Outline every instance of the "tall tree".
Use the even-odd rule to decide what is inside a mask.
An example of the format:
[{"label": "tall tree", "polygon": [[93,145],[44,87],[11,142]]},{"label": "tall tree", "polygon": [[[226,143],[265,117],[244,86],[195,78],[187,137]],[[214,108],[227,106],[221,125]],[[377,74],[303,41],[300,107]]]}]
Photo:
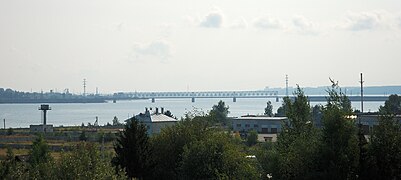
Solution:
[{"label": "tall tree", "polygon": [[312,126],[311,111],[308,99],[298,85],[296,92],[294,92],[295,97],[293,101],[289,98],[284,99],[283,107],[285,110],[288,121],[283,122],[283,128],[281,132],[278,136],[277,142],[274,148],[270,149],[266,155],[265,154],[261,160],[264,167],[270,169],[265,169],[265,173],[272,174],[275,179],[308,179],[317,177],[314,173],[317,167],[316,162],[318,159],[318,150],[319,144],[318,131]]},{"label": "tall tree", "polygon": [[355,124],[353,120],[349,118],[352,113],[347,96],[343,93],[336,82],[332,81],[332,88],[328,90],[329,96],[327,100],[327,103],[323,110],[322,148],[321,146],[322,155],[320,167],[323,180],[324,179],[329,179],[335,177],[339,179],[355,179],[358,172],[359,152],[358,141]]},{"label": "tall tree", "polygon": [[227,106],[224,104],[226,103],[221,100],[220,100],[217,105],[213,105],[212,109],[209,113],[213,120],[217,123],[227,124],[227,117],[229,113],[229,106]]},{"label": "tall tree", "polygon": [[148,178],[152,170],[152,164],[151,160],[152,152],[151,148],[149,144],[149,139],[145,125],[139,123],[136,119],[132,118],[127,123],[124,130],[118,136],[114,148],[116,155],[113,160],[113,164],[117,167],[125,168],[128,177],[133,178]]},{"label": "tall tree", "polygon": [[387,111],[383,111],[379,119],[379,125],[374,128],[371,138],[371,145],[368,153],[372,156],[375,166],[369,169],[371,173],[370,176],[373,179],[401,179],[401,125],[399,121],[392,115]]},{"label": "tall tree", "polygon": [[271,101],[268,101],[265,109],[263,110],[265,111],[264,114],[265,115],[271,117],[273,116],[273,107]]},{"label": "tall tree", "polygon": [[388,100],[385,101],[385,105],[384,106],[380,106],[380,110],[382,113],[391,114],[401,114],[401,96],[400,98],[397,94],[393,94],[389,96]]},{"label": "tall tree", "polygon": [[31,152],[30,150],[29,157],[29,163],[33,166],[38,165],[36,164],[44,163],[48,162],[52,160],[52,158],[50,155],[50,150],[42,135],[39,135],[33,142]]}]

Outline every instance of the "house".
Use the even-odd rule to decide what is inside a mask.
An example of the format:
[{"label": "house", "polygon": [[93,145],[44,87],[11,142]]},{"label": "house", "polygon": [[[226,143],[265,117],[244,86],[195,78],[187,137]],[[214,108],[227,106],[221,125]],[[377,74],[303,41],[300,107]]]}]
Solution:
[{"label": "house", "polygon": [[155,108],[155,111],[152,111],[152,108],[148,109],[149,108],[145,108],[145,112],[134,116],[134,118],[145,125],[147,129],[148,134],[150,135],[155,134],[159,134],[164,127],[172,126],[176,124],[178,120],[168,116],[164,114],[164,108],[161,108],[161,110],[159,113],[159,108]]}]

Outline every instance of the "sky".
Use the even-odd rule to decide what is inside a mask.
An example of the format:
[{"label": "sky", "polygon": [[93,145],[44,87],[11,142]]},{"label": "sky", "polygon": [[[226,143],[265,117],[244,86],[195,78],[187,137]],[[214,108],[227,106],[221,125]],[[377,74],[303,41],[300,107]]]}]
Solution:
[{"label": "sky", "polygon": [[115,0],[0,0],[0,87],[16,89],[22,91],[45,91],[54,90],[60,92],[67,88],[71,93],[83,93],[83,79],[87,80],[87,92],[95,92],[96,88],[102,93],[137,91],[177,91],[256,90],[268,87],[285,87],[285,74],[289,75],[289,86],[313,87],[330,85],[329,77],[338,81],[341,86],[358,86],[359,74],[364,73],[365,86],[401,85],[401,0],[214,0]]}]

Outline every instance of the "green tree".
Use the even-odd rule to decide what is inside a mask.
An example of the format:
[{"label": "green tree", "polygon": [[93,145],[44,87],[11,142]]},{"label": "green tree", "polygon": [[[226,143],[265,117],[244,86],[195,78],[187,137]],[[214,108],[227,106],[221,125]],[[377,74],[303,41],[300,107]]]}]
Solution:
[{"label": "green tree", "polygon": [[267,104],[266,109],[265,107],[264,112],[265,110],[264,115],[271,117],[273,116],[273,107],[271,101],[268,101]]},{"label": "green tree", "polygon": [[63,152],[60,159],[58,164],[56,173],[57,177],[56,179],[66,180],[85,179],[126,179],[122,170],[119,168],[116,175],[115,172],[111,164],[110,155],[106,158],[102,159],[101,153],[97,145],[93,143],[81,142],[73,148],[71,152]]},{"label": "green tree", "polygon": [[80,135],[79,138],[80,141],[87,141],[88,138],[86,134],[85,130],[83,130]]},{"label": "green tree", "polygon": [[220,100],[217,105],[213,105],[212,109],[209,113],[212,118],[213,122],[218,123],[222,123],[224,125],[228,124],[227,123],[227,117],[229,113],[229,106],[227,106],[224,104],[226,103],[221,100]]},{"label": "green tree", "polygon": [[181,178],[184,179],[258,179],[259,177],[255,167],[252,164],[249,159],[245,158],[245,154],[240,152],[240,148],[235,145],[231,136],[224,133],[211,131],[207,137],[198,141],[194,141],[184,147],[183,157],[181,169]]},{"label": "green tree", "polygon": [[120,123],[118,118],[115,116],[114,117],[112,121],[112,125],[115,126],[121,125],[121,123]]},{"label": "green tree", "polygon": [[42,135],[39,135],[33,142],[31,151],[29,153],[29,163],[33,166],[34,166],[41,163],[46,163],[52,160],[52,158],[50,154],[50,150]]},{"label": "green tree", "polygon": [[379,119],[379,125],[374,128],[371,138],[371,143],[369,151],[374,163],[374,166],[368,169],[369,172],[372,172],[368,175],[373,179],[401,179],[401,125],[399,121],[392,115],[387,111],[383,111]]},{"label": "green tree", "polygon": [[283,127],[281,132],[278,136],[277,143],[271,148],[260,159],[262,165],[265,169],[265,174],[271,174],[276,179],[304,179],[317,178],[315,172],[318,167],[316,163],[318,159],[320,141],[317,130],[312,126],[311,110],[308,99],[298,85],[298,87],[294,93],[295,97],[292,102],[288,97],[284,98],[283,108],[285,109],[286,115],[288,117],[288,121],[283,122]]},{"label": "green tree", "polygon": [[397,94],[393,94],[389,96],[388,100],[385,101],[385,105],[384,106],[380,106],[380,110],[382,113],[391,114],[401,114],[401,96],[400,98]]},{"label": "green tree", "polygon": [[358,139],[356,131],[355,122],[348,116],[353,113],[348,104],[349,102],[348,98],[343,94],[337,83],[332,80],[332,88],[328,90],[329,96],[327,100],[327,103],[323,110],[323,120],[321,158],[320,170],[323,179],[331,179],[334,177],[338,179],[355,179],[358,172],[359,162],[359,154]]},{"label": "green tree", "polygon": [[248,132],[247,141],[248,146],[252,146],[256,144],[257,144],[258,140],[258,135],[257,131],[253,130],[252,130]]},{"label": "green tree", "polygon": [[114,148],[116,155],[113,160],[114,166],[124,168],[126,172],[128,177],[133,178],[148,178],[152,170],[152,164],[151,160],[152,152],[151,146],[149,144],[149,139],[145,125],[140,123],[136,119],[132,118],[127,123],[124,130],[119,134],[116,142]]},{"label": "green tree", "polygon": [[175,126],[167,127],[162,129],[161,133],[152,137],[151,139],[153,150],[153,157],[155,165],[153,174],[156,180],[161,177],[165,179],[178,179],[179,175],[181,162],[182,162],[184,147],[192,142],[202,139],[210,130],[209,126],[210,121],[208,116],[195,110],[195,112],[190,112],[185,115],[186,118],[178,122]]}]

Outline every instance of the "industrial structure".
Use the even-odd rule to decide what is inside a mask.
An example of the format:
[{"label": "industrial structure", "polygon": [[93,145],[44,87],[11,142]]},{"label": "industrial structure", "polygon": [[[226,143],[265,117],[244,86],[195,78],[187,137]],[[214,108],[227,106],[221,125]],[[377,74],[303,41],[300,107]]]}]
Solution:
[{"label": "industrial structure", "polygon": [[30,131],[33,132],[42,132],[46,133],[47,132],[53,132],[53,125],[48,125],[47,122],[47,111],[52,109],[50,107],[48,104],[43,104],[37,109],[42,111],[42,124],[38,125],[30,125]]}]

